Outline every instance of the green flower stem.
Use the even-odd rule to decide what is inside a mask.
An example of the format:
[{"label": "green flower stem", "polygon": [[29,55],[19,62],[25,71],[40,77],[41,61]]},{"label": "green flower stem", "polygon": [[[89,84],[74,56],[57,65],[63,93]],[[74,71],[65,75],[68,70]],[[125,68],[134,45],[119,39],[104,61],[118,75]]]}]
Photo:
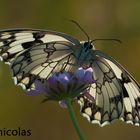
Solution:
[{"label": "green flower stem", "polygon": [[67,107],[72,121],[76,131],[78,135],[80,140],[85,140],[81,131],[78,124],[74,111],[71,103],[71,99],[69,97],[67,100],[66,98]]}]

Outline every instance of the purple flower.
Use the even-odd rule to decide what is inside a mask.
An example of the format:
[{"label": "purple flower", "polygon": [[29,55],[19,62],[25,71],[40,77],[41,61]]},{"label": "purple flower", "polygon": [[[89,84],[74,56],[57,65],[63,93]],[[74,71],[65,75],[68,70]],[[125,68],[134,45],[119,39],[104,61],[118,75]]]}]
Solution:
[{"label": "purple flower", "polygon": [[93,69],[91,67],[87,69],[86,70],[81,67],[76,71],[75,75],[78,79],[79,81],[88,83],[89,84],[96,82],[95,81],[94,79],[93,81]]},{"label": "purple flower", "polygon": [[81,94],[89,85],[90,84],[95,82],[95,80],[93,78],[93,70],[92,68],[84,69],[80,67],[75,73],[67,72],[61,72],[55,73],[46,80],[45,80],[42,82],[38,80],[35,81],[35,89],[28,92],[27,94],[30,95],[38,95],[43,94],[48,98],[45,100],[54,100],[59,101],[60,106],[65,108],[66,106],[65,100],[66,98],[70,98],[73,99]]}]

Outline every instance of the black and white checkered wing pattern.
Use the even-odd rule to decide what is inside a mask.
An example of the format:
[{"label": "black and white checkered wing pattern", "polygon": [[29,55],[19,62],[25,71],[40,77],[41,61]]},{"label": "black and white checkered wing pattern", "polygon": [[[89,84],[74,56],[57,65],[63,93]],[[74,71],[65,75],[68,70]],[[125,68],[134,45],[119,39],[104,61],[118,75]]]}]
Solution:
[{"label": "black and white checkered wing pattern", "polygon": [[67,71],[71,68],[73,63],[75,63],[75,58],[73,54],[72,48],[76,45],[78,48],[79,43],[78,41],[67,35],[62,33],[54,32],[41,30],[21,29],[18,29],[14,30],[0,31],[0,56],[1,60],[10,65],[15,83],[15,84],[20,85],[25,89],[29,90],[34,87],[34,83],[35,79],[40,79],[42,80],[48,78],[48,76],[54,72],[63,70]]},{"label": "black and white checkered wing pattern", "polygon": [[42,30],[24,29],[15,29],[11,30],[6,30],[0,31],[0,59],[9,64],[10,63],[13,61],[17,54],[18,54],[33,46],[34,46],[46,43],[61,41],[63,41],[73,44],[71,45],[79,44],[79,41],[65,34],[57,32]]},{"label": "black and white checkered wing pattern", "polygon": [[128,123],[139,125],[140,123],[140,87],[138,84],[126,70],[119,64],[113,59],[106,55],[102,53],[97,51],[94,55],[95,58],[92,61],[92,65],[94,72],[93,74],[96,81],[96,83],[92,84],[91,85],[88,89],[86,93],[82,95],[78,98],[78,101],[81,107],[81,111],[82,115],[88,119],[91,123],[96,123],[102,126],[109,124],[115,120],[120,119]]}]

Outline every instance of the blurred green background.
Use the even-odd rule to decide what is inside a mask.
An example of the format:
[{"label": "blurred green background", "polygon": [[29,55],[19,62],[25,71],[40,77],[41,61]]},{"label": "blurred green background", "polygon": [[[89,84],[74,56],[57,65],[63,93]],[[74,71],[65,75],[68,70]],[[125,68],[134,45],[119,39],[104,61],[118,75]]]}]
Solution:
[{"label": "blurred green background", "polygon": [[[122,40],[123,44],[111,41],[110,42],[100,41],[95,43],[95,47],[107,53],[112,56],[117,60],[140,82],[140,44],[140,1],[138,0],[92,0],[68,0],[28,0],[0,0],[0,29],[21,27],[40,28],[64,32],[73,36],[80,40],[84,40],[86,39],[82,32],[74,25],[68,21],[71,19],[76,20],[86,31],[89,35],[91,39],[100,38],[116,38]],[[17,129],[19,126],[22,129],[31,129],[33,135],[29,137],[0,137],[0,140],[78,140],[78,138],[71,122],[70,118],[66,109],[60,108],[57,102],[52,102],[41,104],[43,97],[30,97],[26,96],[24,91],[19,87],[15,86],[10,75],[10,70],[8,66],[0,62],[0,129],[6,128],[7,129]],[[79,123],[88,140],[125,140],[123,139],[131,140],[138,140],[140,135],[140,127],[136,127],[131,125],[128,125],[120,121],[108,126],[101,128],[99,126],[88,123],[88,121],[79,114],[79,107],[75,102],[74,106]]]}]

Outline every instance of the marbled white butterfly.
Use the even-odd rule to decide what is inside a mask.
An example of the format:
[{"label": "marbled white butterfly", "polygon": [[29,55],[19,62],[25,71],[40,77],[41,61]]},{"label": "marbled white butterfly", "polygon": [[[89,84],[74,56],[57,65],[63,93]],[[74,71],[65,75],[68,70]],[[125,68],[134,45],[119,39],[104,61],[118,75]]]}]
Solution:
[{"label": "marbled white butterfly", "polygon": [[130,74],[117,62],[112,58],[99,50],[96,50],[90,40],[81,42],[74,38],[66,34],[58,32],[44,30],[28,29],[12,29],[10,30],[4,30],[0,31],[0,59],[6,63],[9,64],[12,71],[12,75],[14,79],[16,85],[20,85],[23,89],[30,90],[34,88],[34,81],[37,79],[43,80],[48,78],[52,73],[65,70],[66,71],[74,71],[77,67],[81,66],[85,68],[92,67],[94,71],[94,78],[96,81],[96,83],[92,84],[88,87],[89,93],[80,96],[77,100],[81,107],[81,111],[82,115],[88,119],[92,123],[97,123],[102,126],[108,124],[117,119],[120,119],[129,123],[134,124],[139,126],[140,122],[140,86]]}]

